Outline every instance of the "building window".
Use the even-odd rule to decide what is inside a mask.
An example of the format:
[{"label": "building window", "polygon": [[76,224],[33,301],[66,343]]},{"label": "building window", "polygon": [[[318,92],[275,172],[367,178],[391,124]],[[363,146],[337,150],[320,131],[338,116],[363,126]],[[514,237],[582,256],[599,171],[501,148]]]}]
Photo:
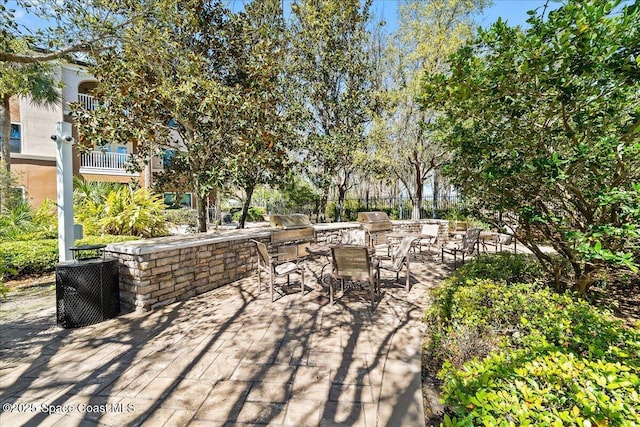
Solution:
[{"label": "building window", "polygon": [[[9,141],[10,145],[10,153],[21,153],[22,144],[21,141],[21,125],[16,123],[12,123],[11,126],[10,137]],[[1,140],[1,134],[0,136],[0,142]]]},{"label": "building window", "polygon": [[183,193],[179,203],[176,203],[175,199],[176,197],[176,193],[164,193],[164,203],[170,208],[181,207],[188,208],[192,208],[192,197],[191,193]]},{"label": "building window", "polygon": [[163,154],[162,162],[163,168],[168,169],[173,168],[174,164],[174,159],[176,154],[175,150],[171,149],[166,149]]},{"label": "building window", "polygon": [[26,194],[25,187],[20,186],[16,186],[11,188],[11,195],[13,199],[14,200],[22,202],[26,201]]}]

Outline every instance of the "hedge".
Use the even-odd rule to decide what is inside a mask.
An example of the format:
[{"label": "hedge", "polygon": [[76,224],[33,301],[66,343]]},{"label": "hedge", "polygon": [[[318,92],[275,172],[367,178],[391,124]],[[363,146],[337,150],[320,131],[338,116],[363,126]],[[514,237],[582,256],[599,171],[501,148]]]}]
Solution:
[{"label": "hedge", "polygon": [[[23,276],[43,274],[54,271],[59,259],[58,254],[58,239],[43,239],[41,240],[19,241],[8,241],[0,242],[0,260],[4,274],[4,280],[14,279]],[[76,245],[95,244],[105,244],[123,241],[134,240],[138,239],[130,236],[89,236],[89,237],[76,241]]]},{"label": "hedge", "polygon": [[459,277],[447,281],[434,292],[434,303],[424,318],[430,327],[428,351],[438,375],[443,381],[443,399],[450,410],[443,421],[446,426],[489,425],[587,425],[635,426],[640,418],[640,330],[625,328],[617,318],[567,294],[556,294],[544,286],[465,277],[463,282]]}]

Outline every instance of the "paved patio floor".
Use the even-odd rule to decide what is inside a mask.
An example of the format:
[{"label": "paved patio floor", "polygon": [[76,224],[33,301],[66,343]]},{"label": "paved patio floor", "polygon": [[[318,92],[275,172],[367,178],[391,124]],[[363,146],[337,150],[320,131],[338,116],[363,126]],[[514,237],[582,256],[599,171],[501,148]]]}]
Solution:
[{"label": "paved patio floor", "polygon": [[93,425],[204,426],[229,425],[348,426],[424,426],[420,361],[423,326],[420,320],[428,303],[427,291],[448,273],[442,263],[412,263],[412,289],[407,299],[403,286],[394,283],[395,274],[383,271],[383,297],[372,312],[364,291],[350,290],[331,307],[315,277],[308,273],[304,298],[294,288],[271,304],[266,290],[258,294],[255,276],[152,312],[134,312],[88,327],[64,330],[55,325],[55,297],[53,293],[50,307],[15,316],[3,316],[0,337],[0,425],[87,426]]}]

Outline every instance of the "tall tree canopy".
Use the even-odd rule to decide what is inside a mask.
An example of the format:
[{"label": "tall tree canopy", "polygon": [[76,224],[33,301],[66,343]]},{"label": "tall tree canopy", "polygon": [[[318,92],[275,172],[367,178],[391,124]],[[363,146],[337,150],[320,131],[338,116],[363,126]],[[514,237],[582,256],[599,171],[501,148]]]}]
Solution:
[{"label": "tall tree canopy", "polygon": [[230,152],[229,170],[231,182],[244,190],[245,196],[239,227],[243,229],[254,190],[259,184],[278,184],[284,179],[292,164],[289,150],[292,145],[293,131],[295,116],[290,104],[285,82],[286,34],[287,29],[284,20],[280,0],[258,0],[246,5],[246,13],[238,15],[242,22],[243,50],[243,59],[239,61],[241,72],[242,108],[238,113],[239,133]]},{"label": "tall tree canopy", "polygon": [[379,96],[386,107],[376,121],[377,136],[375,163],[403,185],[413,203],[412,219],[420,219],[420,209],[423,198],[423,188],[431,173],[435,173],[444,159],[446,151],[422,124],[434,120],[434,112],[429,109],[421,109],[416,99],[420,91],[421,80],[425,72],[432,73],[446,70],[446,59],[467,40],[473,36],[474,28],[473,15],[481,10],[488,2],[484,0],[407,0],[399,5],[398,28],[390,38],[384,58],[383,76]]},{"label": "tall tree canopy", "polygon": [[[636,271],[639,258],[640,196],[640,2],[623,3],[619,0],[570,1],[549,14],[547,19],[532,12],[527,31],[511,28],[500,20],[486,31],[481,31],[475,41],[461,49],[451,59],[451,73],[430,76],[425,83],[422,100],[424,108],[435,108],[443,113],[438,125],[444,132],[443,143],[455,154],[447,169],[450,177],[461,191],[472,199],[479,212],[503,212],[499,218],[491,218],[497,226],[517,225],[517,235],[556,277],[558,284],[567,279],[583,294],[593,282],[607,272]],[[541,250],[539,241],[549,242],[560,256],[555,257]]]},{"label": "tall tree canopy", "polygon": [[197,200],[200,231],[206,231],[207,215],[207,196],[213,190],[222,186],[225,180],[223,159],[236,131],[240,97],[237,88],[241,79],[237,59],[241,57],[241,41],[238,37],[242,28],[220,1],[178,0],[158,0],[136,6],[147,8],[148,17],[124,29],[118,45],[111,49],[101,51],[95,58],[96,63],[92,70],[100,83],[96,94],[102,106],[91,112],[79,112],[80,143],[89,145],[131,141],[136,145],[139,157],[144,160],[171,148],[175,154],[170,172],[180,172],[187,180]]},{"label": "tall tree canopy", "polygon": [[291,40],[290,78],[297,84],[300,111],[305,111],[304,117],[302,153],[311,166],[309,170],[323,194],[318,213],[323,214],[331,186],[335,185],[338,190],[338,203],[340,207],[351,184],[354,171],[354,159],[358,151],[364,148],[366,126],[370,119],[372,65],[367,51],[369,36],[367,29],[371,0],[362,3],[358,0],[297,0],[292,6],[293,18]]}]

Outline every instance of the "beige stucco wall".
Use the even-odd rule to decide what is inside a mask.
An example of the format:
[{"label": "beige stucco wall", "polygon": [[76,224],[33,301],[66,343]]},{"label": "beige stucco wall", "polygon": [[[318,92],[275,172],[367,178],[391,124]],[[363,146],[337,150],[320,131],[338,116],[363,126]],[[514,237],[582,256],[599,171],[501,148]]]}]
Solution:
[{"label": "beige stucco wall", "polygon": [[12,170],[15,174],[18,180],[18,185],[25,188],[27,200],[32,206],[40,206],[45,199],[56,200],[56,175],[55,158],[52,160],[37,160],[12,157]]}]

